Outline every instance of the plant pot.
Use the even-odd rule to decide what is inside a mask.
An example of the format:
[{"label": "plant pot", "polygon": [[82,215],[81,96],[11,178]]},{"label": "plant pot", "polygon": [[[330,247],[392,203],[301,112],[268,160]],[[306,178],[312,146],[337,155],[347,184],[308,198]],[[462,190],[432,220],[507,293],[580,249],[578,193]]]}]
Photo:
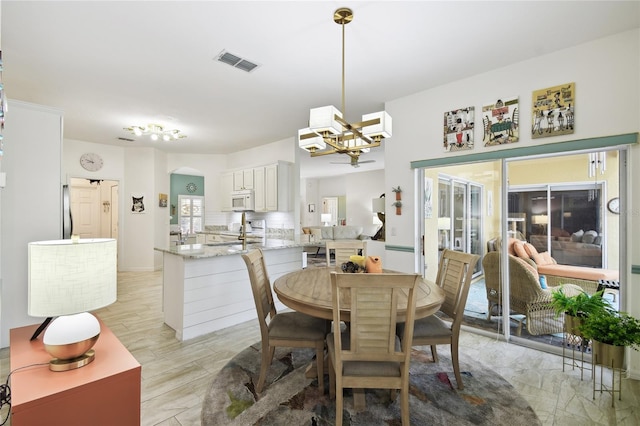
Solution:
[{"label": "plant pot", "polygon": [[401,215],[401,207],[396,207],[396,215]]},{"label": "plant pot", "polygon": [[579,337],[583,337],[580,328],[582,325],[582,318],[570,315],[564,313],[564,331],[568,333]]},{"label": "plant pot", "polygon": [[395,195],[397,201],[400,201],[401,199],[401,194],[400,192],[396,192]]},{"label": "plant pot", "polygon": [[624,362],[625,346],[616,346],[600,342],[596,340],[593,340],[593,354],[594,364],[601,365],[606,367],[619,369],[623,368]]}]

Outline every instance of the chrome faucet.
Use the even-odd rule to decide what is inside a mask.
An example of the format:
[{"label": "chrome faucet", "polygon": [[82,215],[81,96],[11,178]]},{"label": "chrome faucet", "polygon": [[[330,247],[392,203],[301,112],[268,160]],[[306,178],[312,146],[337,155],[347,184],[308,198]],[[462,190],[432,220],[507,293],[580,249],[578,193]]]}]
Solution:
[{"label": "chrome faucet", "polygon": [[244,211],[243,210],[242,215],[241,221],[240,236],[237,238],[242,241],[242,251],[246,250],[246,215]]}]

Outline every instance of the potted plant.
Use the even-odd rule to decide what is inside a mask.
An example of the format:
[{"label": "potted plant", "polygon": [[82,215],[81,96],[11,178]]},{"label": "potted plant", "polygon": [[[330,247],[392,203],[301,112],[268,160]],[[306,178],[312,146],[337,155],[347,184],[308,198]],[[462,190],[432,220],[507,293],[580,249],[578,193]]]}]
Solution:
[{"label": "potted plant", "polygon": [[402,203],[401,201],[396,201],[391,205],[396,207],[396,215],[401,215],[401,211]]},{"label": "potted plant", "polygon": [[576,295],[568,295],[563,286],[552,293],[552,298],[551,305],[556,314],[556,318],[564,313],[565,330],[573,335],[582,336],[580,329],[582,319],[591,314],[603,311],[613,312],[613,309],[606,300],[602,298],[604,290],[596,292],[592,295],[582,291]]},{"label": "potted plant", "polygon": [[396,187],[392,187],[392,193],[393,191],[396,195],[396,200],[399,201],[401,200],[401,194],[402,190],[401,190],[400,186]]},{"label": "potted plant", "polygon": [[622,368],[624,359],[624,347],[630,347],[635,350],[640,350],[640,321],[626,313],[606,310],[600,310],[589,315],[583,319],[581,329],[582,334],[593,341],[593,349],[594,363],[607,366],[613,368]]}]

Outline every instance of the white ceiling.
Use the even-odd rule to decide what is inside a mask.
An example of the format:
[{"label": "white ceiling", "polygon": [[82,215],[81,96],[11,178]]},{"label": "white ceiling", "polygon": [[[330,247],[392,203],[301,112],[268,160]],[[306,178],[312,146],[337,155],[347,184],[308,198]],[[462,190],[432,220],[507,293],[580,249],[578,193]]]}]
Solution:
[{"label": "white ceiling", "polygon": [[[385,102],[439,85],[639,26],[639,1],[470,1],[358,1],[252,1],[114,1],[1,1],[2,22],[3,83],[10,98],[64,109],[64,138],[121,146],[153,146],[170,153],[224,154],[295,136],[298,129],[306,126],[309,108],[331,104],[341,107],[341,29],[332,19],[334,10],[345,5],[354,10],[354,21],[346,27],[346,119],[359,122],[361,114],[383,110]],[[382,148],[363,155],[362,160],[376,159],[376,163],[364,164],[358,169],[326,162],[349,160],[346,156],[333,155],[312,159],[302,154],[301,172],[304,177],[368,170],[384,167]],[[156,123],[182,130],[189,137],[175,142],[156,142],[124,132],[123,127]],[[214,60],[223,49],[261,65],[254,72],[246,73]],[[121,142],[118,137],[136,138],[135,142]]]}]

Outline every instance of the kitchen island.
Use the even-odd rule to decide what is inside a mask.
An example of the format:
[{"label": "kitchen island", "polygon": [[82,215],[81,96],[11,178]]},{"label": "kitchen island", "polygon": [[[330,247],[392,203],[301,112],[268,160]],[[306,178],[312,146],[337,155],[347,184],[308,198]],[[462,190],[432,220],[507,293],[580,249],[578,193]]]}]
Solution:
[{"label": "kitchen island", "polygon": [[[262,248],[271,282],[282,275],[302,268],[302,242],[295,240],[265,239],[258,243],[247,243],[245,250],[240,243],[187,244],[154,249],[163,253],[163,300],[164,322],[175,330],[177,340],[186,340],[256,318],[256,311],[246,266],[240,255],[254,248]],[[278,310],[287,308],[276,299]]]}]

